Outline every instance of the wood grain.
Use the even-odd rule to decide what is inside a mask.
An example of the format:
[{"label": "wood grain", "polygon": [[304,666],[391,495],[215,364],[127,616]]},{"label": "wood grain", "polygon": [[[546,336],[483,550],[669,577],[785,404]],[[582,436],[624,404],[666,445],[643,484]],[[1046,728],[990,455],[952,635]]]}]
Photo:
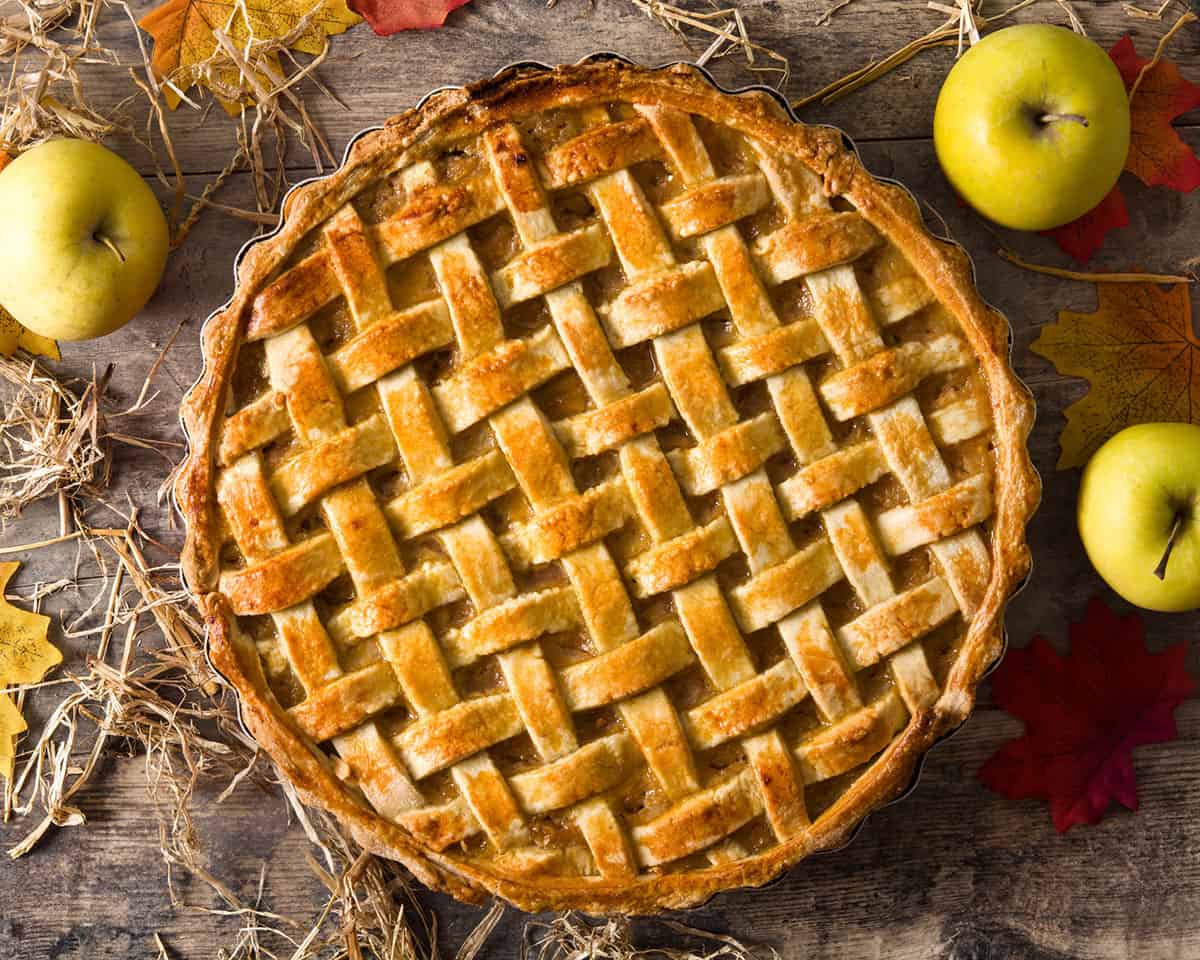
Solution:
[{"label": "wood grain", "polygon": [[[433,33],[413,32],[380,41],[364,25],[336,38],[321,75],[349,108],[317,96],[310,97],[315,115],[337,150],[355,132],[414,105],[431,88],[474,82],[515,61],[573,62],[596,51],[614,50],[647,65],[693,59],[708,45],[703,39],[690,50],[675,35],[624,0],[563,0],[547,11],[543,0],[477,0],[451,16],[446,26]],[[792,74],[785,91],[794,101],[941,25],[946,17],[918,0],[856,0],[821,27],[814,23],[828,5],[824,0],[743,0],[739,5],[752,36],[790,59]],[[946,46],[923,53],[879,81],[826,107],[815,103],[803,111],[803,120],[837,125],[860,142],[931,137],[933,103],[956,51]],[[171,121],[181,162],[187,173],[213,173],[221,169],[234,144],[233,126],[182,107]],[[1128,31],[1140,52],[1149,58],[1166,25],[1128,18],[1118,0],[1081,4],[1089,35],[1107,49]],[[1200,34],[1189,28],[1174,39],[1169,54],[1188,77],[1200,74]],[[772,74],[749,72],[738,55],[708,64],[722,82],[733,87],[776,80]],[[1041,0],[1003,22],[1047,21],[1066,24],[1066,14],[1049,0]],[[128,62],[141,61],[132,37],[119,53]],[[114,83],[108,98],[114,103],[127,94],[127,85]],[[307,166],[305,154],[292,152],[289,164]],[[140,15],[153,5],[141,0],[130,5]],[[138,147],[127,154],[150,169]]]},{"label": "wood grain", "polygon": [[[866,957],[1049,960],[1053,958],[1200,957],[1200,829],[1195,822],[1195,792],[1200,785],[1200,699],[1180,708],[1181,739],[1135,753],[1143,809],[1058,837],[1042,804],[1009,802],[981,788],[974,776],[980,765],[1019,725],[994,707],[985,684],[978,712],[959,733],[932,752],[913,795],[872,817],[848,849],[803,864],[767,891],[724,894],[687,918],[689,923],[772,944],[787,958],[855,960]],[[1094,288],[1024,272],[994,255],[1002,244],[1032,260],[1067,265],[1049,239],[994,229],[958,205],[937,168],[929,135],[934,98],[954,52],[938,49],[913,60],[879,83],[827,108],[809,107],[804,119],[839,125],[854,137],[870,170],[906,183],[975,259],[980,289],[1013,323],[1014,366],[1038,396],[1040,414],[1030,445],[1045,485],[1043,505],[1030,533],[1036,561],[1030,585],[1013,603],[1008,621],[1012,644],[1023,645],[1038,631],[1064,649],[1066,626],[1097,593],[1124,610],[1093,574],[1075,534],[1073,510],[1079,473],[1054,471],[1063,408],[1086,391],[1083,382],[1061,378],[1027,347],[1058,309],[1094,310]],[[55,833],[32,857],[0,864],[0,959],[156,957],[153,934],[160,932],[173,958],[209,957],[231,940],[237,921],[170,904],[140,759],[113,758],[83,803],[89,826]],[[413,104],[431,87],[476,79],[515,59],[574,60],[596,49],[616,49],[648,64],[689,56],[677,39],[622,0],[563,0],[551,11],[538,0],[475,0],[440,31],[378,39],[361,27],[334,41],[323,75],[349,105],[319,104],[317,114],[337,152],[354,132]],[[163,287],[136,324],[97,343],[65,347],[63,369],[84,375],[113,363],[111,398],[119,407],[133,402],[157,354],[178,326],[180,333],[153,383],[157,396],[148,411],[120,424],[125,431],[179,444],[178,401],[199,370],[198,327],[231,292],[233,258],[254,228],[210,212],[171,261]],[[792,58],[794,72],[786,92],[797,98],[938,24],[941,15],[916,2],[857,0],[822,28],[813,25],[825,3],[750,0],[742,4],[751,31]],[[220,806],[211,795],[197,804],[213,870],[251,897],[263,862],[270,861],[265,900],[281,913],[303,919],[320,909],[321,891],[303,858],[308,846],[278,798],[244,785]],[[1147,188],[1125,178],[1133,225],[1110,237],[1093,266],[1176,271],[1196,250],[1200,213],[1194,198]],[[122,448],[114,462],[113,500],[133,499],[148,531],[170,547],[180,542],[171,512],[155,496],[179,448],[164,447],[164,453]],[[201,121],[183,108],[173,123],[181,161],[194,193],[223,165],[233,146],[232,127],[217,115]],[[1147,56],[1164,26],[1127,18],[1118,2],[1075,4],[1094,38],[1107,46],[1128,31]],[[72,574],[77,549],[67,545],[29,553],[15,589]],[[439,895],[423,895],[453,947],[481,914]],[[1145,620],[1152,648],[1192,640],[1197,617],[1147,614]],[[0,535],[3,545],[43,538],[56,532],[56,511],[43,503]],[[525,920],[509,910],[482,957],[515,956]],[[1200,31],[1181,32],[1169,52],[1187,76],[1200,77]],[[89,81],[114,103],[129,91],[123,69],[95,67]],[[217,199],[235,205],[250,202],[250,178],[238,174]],[[1022,12],[1021,18],[1064,20],[1061,9],[1046,1]],[[716,64],[717,74],[732,84],[754,79],[731,60]],[[316,172],[303,153],[290,153],[289,176],[296,181]],[[57,617],[78,611],[82,598],[66,595],[49,609]],[[208,890],[182,885],[186,901],[213,906]],[[646,942],[671,938],[660,927],[638,923]],[[0,826],[0,847],[16,841],[21,824]],[[145,155],[131,144],[117,145],[148,173]],[[1188,668],[1200,676],[1200,648],[1193,643]],[[84,560],[78,570],[85,587],[97,573]],[[1185,140],[1200,147],[1200,127],[1184,127]],[[86,648],[67,642],[68,663]],[[97,503],[96,523],[112,519]],[[131,41],[122,58],[137,58]]]},{"label": "wood grain", "polygon": [[[1013,803],[983,789],[973,776],[998,743],[1020,731],[1009,716],[985,707],[929,755],[919,784],[908,798],[874,815],[846,849],[805,862],[766,890],[725,893],[686,917],[688,923],[775,945],[788,958],[885,957],[891,960],[923,960],[928,957],[1039,960],[1072,957],[1193,957],[1200,949],[1193,909],[1200,894],[1200,848],[1195,841],[1194,792],[1200,784],[1200,702],[1190,701],[1177,712],[1182,736],[1176,743],[1139,749],[1134,760],[1141,789],[1139,814],[1118,812],[1098,826],[1056,835],[1042,803]],[[0,960],[42,957],[99,960],[153,956],[152,934],[159,931],[178,957],[210,957],[216,943],[228,943],[236,926],[193,909],[171,910],[158,851],[157,829],[137,759],[114,761],[102,779],[105,788],[84,799],[89,826],[56,834],[33,857],[3,867],[7,889],[18,884],[17,909],[0,921]],[[261,862],[270,860],[265,900],[277,911],[300,919],[314,915],[321,904],[320,890],[303,859],[307,844],[297,828],[289,828],[281,799],[244,785],[218,807],[210,795],[199,798],[197,825],[210,850],[210,867],[248,899],[255,893]],[[457,943],[482,913],[428,893],[423,898],[439,915],[448,944]],[[525,918],[510,909],[483,956],[513,957]],[[179,891],[193,905],[218,906],[204,888],[184,884]],[[648,921],[639,925],[648,939],[663,933]],[[103,881],[94,867],[104,862]]]}]

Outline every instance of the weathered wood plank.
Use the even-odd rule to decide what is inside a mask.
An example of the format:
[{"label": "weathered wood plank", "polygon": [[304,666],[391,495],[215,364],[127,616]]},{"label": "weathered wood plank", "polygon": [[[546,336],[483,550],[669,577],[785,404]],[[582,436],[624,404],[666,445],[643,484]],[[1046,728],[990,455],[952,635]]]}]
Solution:
[{"label": "weathered wood plank", "polygon": [[[311,109],[336,151],[356,132],[412,106],[431,89],[483,79],[511,62],[532,60],[550,63],[573,62],[596,51],[616,51],[648,65],[696,58],[708,43],[700,42],[692,52],[672,33],[624,0],[565,0],[548,10],[542,0],[477,0],[452,14],[446,26],[434,34],[417,32],[380,39],[362,25],[335,39],[321,75],[347,105],[347,110],[313,92]],[[879,60],[944,21],[944,15],[913,2],[901,14],[895,0],[856,0],[821,27],[814,22],[833,0],[744,0],[740,5],[752,36],[790,58],[793,73],[783,92],[797,100],[871,60]],[[874,84],[827,106],[814,104],[803,111],[805,121],[835,124],[862,141],[931,136],[933,102],[955,50],[948,46],[923,53]],[[219,115],[204,117],[182,106],[171,118],[179,159],[186,173],[217,173],[235,148],[234,126]],[[1076,5],[1091,36],[1107,48],[1128,31],[1145,57],[1150,55],[1165,25],[1127,17],[1118,0]],[[774,80],[774,76],[746,70],[744,59],[732,56],[709,65],[722,82],[733,87]],[[1169,54],[1190,77],[1200,73],[1200,34],[1186,30],[1174,40]],[[103,79],[101,102],[117,102],[132,91],[124,68],[94,67]],[[1013,16],[1012,22],[1049,20],[1066,24],[1065,12],[1046,0]],[[123,63],[141,61],[132,36],[118,48]],[[133,145],[125,152],[147,172],[151,169],[144,151]],[[293,149],[288,163],[307,166],[306,155]],[[150,0],[130,4],[139,15],[154,6]],[[113,9],[108,18],[124,16]]]},{"label": "weathered wood plank", "polygon": [[[1200,894],[1200,845],[1194,836],[1194,794],[1200,783],[1200,703],[1190,702],[1179,710],[1181,740],[1138,750],[1134,761],[1141,788],[1139,814],[1115,813],[1100,825],[1056,835],[1043,804],[1011,802],[984,790],[974,773],[1000,742],[1018,732],[1018,724],[997,710],[983,710],[929,755],[920,782],[909,797],[872,816],[848,848],[805,862],[766,891],[740,891],[719,896],[686,919],[694,925],[772,944],[789,960],[855,960],[877,956],[900,960],[981,957],[1035,960],[1063,958],[1192,957],[1200,950],[1193,907]],[[20,881],[20,901],[31,906],[11,918],[12,939],[0,937],[0,960],[46,957],[98,960],[153,956],[152,933],[158,929],[178,957],[209,956],[234,933],[235,923],[191,910],[171,911],[140,759],[112,761],[99,790],[84,797],[89,826],[58,833],[30,859],[0,865],[6,884]],[[320,891],[304,860],[305,842],[297,829],[288,827],[282,799],[242,785],[219,807],[210,790],[195,803],[198,829],[209,849],[208,865],[244,897],[253,898],[261,862],[269,862],[265,905],[288,916],[307,920],[320,906]],[[444,924],[446,945],[454,946],[481,914],[439,895],[423,896]],[[511,909],[490,942],[486,957],[512,957],[525,920]],[[215,907],[206,889],[183,886],[187,902]],[[650,924],[638,925],[646,938],[664,935]],[[16,831],[0,827],[0,844],[7,845]]]}]

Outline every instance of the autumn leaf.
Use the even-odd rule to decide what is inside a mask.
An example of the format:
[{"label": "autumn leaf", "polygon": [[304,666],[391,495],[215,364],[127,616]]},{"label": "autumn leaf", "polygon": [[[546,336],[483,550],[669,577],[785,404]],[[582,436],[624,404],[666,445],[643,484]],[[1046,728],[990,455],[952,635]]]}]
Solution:
[{"label": "autumn leaf", "polygon": [[[1200,185],[1200,160],[1180,137],[1171,124],[1176,117],[1200,106],[1200,88],[1183,78],[1177,65],[1164,58],[1146,72],[1131,101],[1131,142],[1125,168],[1149,186],[1163,185],[1188,193]],[[1125,35],[1109,52],[1129,90],[1143,67],[1151,61],[1138,57],[1130,35]]]},{"label": "autumn leaf", "polygon": [[[0,688],[39,682],[51,668],[62,662],[61,652],[46,640],[50,620],[47,616],[22,610],[10,604],[3,596],[4,588],[20,565],[16,562],[0,563]],[[8,694],[0,692],[0,774],[11,777],[15,737],[26,729],[25,722]]]},{"label": "autumn leaf", "polygon": [[1030,349],[1052,362],[1060,374],[1086,378],[1091,386],[1086,396],[1065,409],[1067,424],[1060,437],[1061,454],[1056,468],[1082,467],[1101,444],[1124,427],[1138,423],[1168,421],[1200,422],[1200,344],[1193,330],[1190,294],[1186,283],[1168,287],[1139,283],[1097,283],[1098,311],[1085,315],[1061,310],[1057,322],[1044,327]]},{"label": "autumn leaf", "polygon": [[[139,25],[154,38],[153,65],[160,77],[168,78],[184,92],[202,79],[198,67],[212,56],[219,46],[213,30],[222,30],[239,49],[251,39],[262,40],[283,37],[296,28],[303,18],[311,16],[308,27],[290,47],[295,51],[315,55],[324,51],[327,37],[341,33],[360,22],[360,18],[348,8],[344,0],[247,0],[235,3],[228,0],[168,0],[142,18]],[[176,107],[180,98],[169,89],[165,91],[170,107]],[[226,104],[227,109],[236,109],[236,105]]]},{"label": "autumn leaf", "polygon": [[1119,186],[1115,186],[1098,205],[1082,217],[1063,226],[1041,232],[1041,235],[1053,238],[1062,250],[1081,263],[1086,263],[1100,247],[1109,231],[1129,226],[1129,216],[1125,200]]},{"label": "autumn leaf", "polygon": [[1114,800],[1135,811],[1138,803],[1131,753],[1139,745],[1171,741],[1178,735],[1173,711],[1197,686],[1185,670],[1186,644],[1178,644],[1154,655],[1146,651],[1143,625],[1136,613],[1120,618],[1099,599],[1092,599],[1081,622],[1070,625],[1071,652],[1063,658],[1039,635],[1027,649],[1011,650],[993,676],[991,688],[999,705],[1026,723],[1024,736],[1006,743],[981,769],[978,776],[987,787],[1012,799],[1038,798],[1049,801],[1053,823],[1060,833],[1079,823],[1098,824]]},{"label": "autumn leaf", "polygon": [[0,775],[11,781],[15,754],[15,738],[27,729],[24,719],[8,694],[0,692]]},{"label": "autumn leaf", "polygon": [[[0,595],[0,688],[12,685],[38,683],[50,669],[62,662],[61,652],[46,640],[50,617],[18,609]],[[17,562],[0,563],[0,594],[19,566]]]},{"label": "autumn leaf", "polygon": [[0,306],[0,355],[10,357],[19,347],[31,354],[57,360],[62,358],[56,341],[32,332],[23,326]]},{"label": "autumn leaf", "polygon": [[442,26],[450,12],[466,4],[470,0],[349,0],[350,8],[364,17],[377,35],[384,36],[411,29],[430,29]]}]

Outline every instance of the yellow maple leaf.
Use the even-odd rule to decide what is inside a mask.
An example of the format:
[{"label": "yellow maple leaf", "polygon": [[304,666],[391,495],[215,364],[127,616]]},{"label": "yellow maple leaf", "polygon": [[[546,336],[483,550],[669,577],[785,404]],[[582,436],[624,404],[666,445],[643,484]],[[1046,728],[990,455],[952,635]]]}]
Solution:
[{"label": "yellow maple leaf", "polygon": [[[211,57],[219,46],[213,30],[221,30],[241,50],[251,38],[261,40],[284,38],[307,16],[311,15],[308,26],[291,45],[291,50],[314,55],[324,51],[327,37],[341,33],[360,22],[361,18],[350,10],[344,0],[247,0],[240,2],[225,0],[169,0],[142,17],[139,25],[154,38],[153,66],[161,77],[169,79],[181,90],[186,90],[202,80],[198,67]],[[180,99],[169,89],[165,91],[170,107],[176,107]],[[224,103],[228,110],[235,113],[241,105]]]},{"label": "yellow maple leaf", "polygon": [[[50,669],[62,662],[62,653],[46,639],[50,620],[48,616],[19,609],[0,596],[0,687],[39,682]],[[19,566],[18,562],[0,563],[0,594]]]},{"label": "yellow maple leaf", "polygon": [[[41,680],[51,668],[62,662],[62,653],[47,640],[50,617],[19,609],[3,598],[3,590],[19,566],[18,562],[0,563],[0,688],[13,685],[35,683]],[[24,719],[8,694],[0,691],[0,775],[11,779],[15,749],[15,737],[27,729]]]},{"label": "yellow maple leaf", "polygon": [[1067,424],[1060,437],[1061,454],[1057,466],[1059,470],[1083,466],[1104,441],[1130,424],[1165,421],[1200,422],[1200,341],[1194,332],[1190,294],[1186,283],[1164,288],[1154,284],[1130,283],[1097,283],[1097,312],[1085,315],[1061,310],[1057,322],[1044,327],[1030,349],[1051,361],[1061,374],[1086,378],[1091,385],[1087,395],[1065,409]]},{"label": "yellow maple leaf", "polygon": [[0,355],[10,357],[19,347],[31,354],[43,356],[52,359],[61,359],[61,355],[56,341],[32,332],[23,326],[0,305]]},{"label": "yellow maple leaf", "polygon": [[0,692],[0,776],[11,780],[15,755],[15,737],[27,729],[24,719],[8,694]]}]

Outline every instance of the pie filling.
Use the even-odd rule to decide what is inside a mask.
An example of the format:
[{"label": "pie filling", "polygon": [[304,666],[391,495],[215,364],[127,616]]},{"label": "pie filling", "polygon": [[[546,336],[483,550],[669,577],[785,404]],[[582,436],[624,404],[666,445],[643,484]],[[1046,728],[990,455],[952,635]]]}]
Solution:
[{"label": "pie filling", "polygon": [[965,334],[895,247],[805,168],[726,127],[669,108],[596,103],[490,127],[476,139],[434,143],[425,156],[365,190],[310,236],[254,302],[220,437],[221,588],[258,655],[273,695],[297,727],[321,745],[346,785],[429,847],[509,873],[628,877],[742,860],[805,832],[889,744],[915,711],[936,701],[989,579],[993,462],[988,398]]}]

